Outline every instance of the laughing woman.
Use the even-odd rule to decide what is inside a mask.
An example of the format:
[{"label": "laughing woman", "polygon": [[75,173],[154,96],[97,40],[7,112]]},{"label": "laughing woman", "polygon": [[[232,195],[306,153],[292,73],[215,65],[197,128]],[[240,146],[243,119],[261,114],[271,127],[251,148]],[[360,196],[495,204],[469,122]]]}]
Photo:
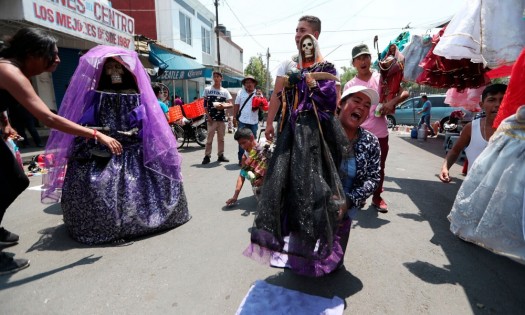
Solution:
[{"label": "laughing woman", "polygon": [[361,86],[353,86],[345,91],[342,96],[340,103],[340,109],[339,118],[350,143],[349,150],[346,155],[346,159],[342,162],[340,170],[340,177],[342,181],[346,199],[347,211],[339,213],[340,223],[336,235],[341,251],[337,261],[337,266],[342,266],[350,231],[351,224],[359,208],[361,208],[367,198],[372,195],[379,183],[380,177],[380,148],[378,139],[371,133],[359,126],[367,119],[370,110],[371,104],[377,104],[379,97],[378,93],[374,90]]}]

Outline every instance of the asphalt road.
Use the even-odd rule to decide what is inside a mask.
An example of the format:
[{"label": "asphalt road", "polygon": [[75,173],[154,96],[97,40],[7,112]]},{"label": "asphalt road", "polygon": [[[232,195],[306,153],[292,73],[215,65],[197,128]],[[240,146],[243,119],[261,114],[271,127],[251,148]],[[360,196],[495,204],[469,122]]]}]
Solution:
[{"label": "asphalt road", "polygon": [[[212,163],[202,167],[203,149],[194,144],[182,149],[184,184],[192,218],[187,224],[167,232],[138,240],[128,246],[86,246],[71,240],[63,224],[60,205],[44,205],[39,202],[40,191],[27,189],[9,209],[3,222],[5,227],[21,235],[21,243],[6,250],[32,261],[29,268],[14,274],[0,277],[0,314],[234,314],[253,282],[259,280],[311,294],[326,297],[338,296],[345,300],[345,314],[524,314],[525,309],[525,266],[460,240],[450,233],[446,217],[463,178],[458,165],[452,168],[453,183],[443,185],[436,177],[444,156],[441,138],[420,142],[408,138],[408,134],[391,134],[384,196],[390,207],[390,213],[380,215],[372,208],[360,211],[352,229],[345,261],[346,268],[324,278],[315,279],[296,276],[290,272],[268,267],[244,257],[242,253],[249,243],[249,230],[253,222],[256,204],[248,186],[241,193],[238,205],[228,208],[224,207],[225,201],[232,196],[238,171],[236,164],[236,146],[231,135],[227,136],[226,151],[231,163]],[[42,178],[33,176],[30,187],[38,189]]]}]

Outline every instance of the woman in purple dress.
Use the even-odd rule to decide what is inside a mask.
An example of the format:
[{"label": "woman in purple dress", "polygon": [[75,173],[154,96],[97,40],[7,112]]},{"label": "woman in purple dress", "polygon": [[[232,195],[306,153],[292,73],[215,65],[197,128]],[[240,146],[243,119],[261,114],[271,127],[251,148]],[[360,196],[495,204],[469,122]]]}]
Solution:
[{"label": "woman in purple dress", "polygon": [[336,70],[333,64],[324,60],[321,55],[316,39],[311,35],[305,35],[301,40],[299,60],[296,69],[289,73],[286,87],[282,93],[283,107],[283,115],[280,133],[268,169],[258,206],[258,211],[251,234],[251,244],[244,253],[247,256],[265,263],[270,263],[278,257],[286,257],[286,265],[299,274],[314,276],[321,276],[334,270],[319,265],[318,262],[330,257],[334,249],[334,238],[339,222],[338,215],[345,206],[345,197],[338,170],[348,142],[340,123],[334,115],[336,108]]},{"label": "woman in purple dress", "polygon": [[181,157],[177,151],[177,144],[150,85],[149,79],[135,52],[109,46],[97,46],[82,57],[68,89],[60,109],[61,115],[95,129],[101,130],[122,142],[123,150],[120,156],[112,155],[95,141],[90,141],[53,132],[48,143],[47,152],[55,154],[50,166],[49,178],[43,193],[43,201],[56,201],[60,197],[61,179],[65,171],[61,200],[65,223],[72,237],[79,242],[90,244],[119,242],[179,226],[190,219],[181,176]]}]

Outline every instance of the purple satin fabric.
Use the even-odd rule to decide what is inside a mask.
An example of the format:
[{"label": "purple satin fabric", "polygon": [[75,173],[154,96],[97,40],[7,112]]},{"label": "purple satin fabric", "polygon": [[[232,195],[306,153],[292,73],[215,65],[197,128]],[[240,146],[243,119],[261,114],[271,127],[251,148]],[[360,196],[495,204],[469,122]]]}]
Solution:
[{"label": "purple satin fabric", "polygon": [[[102,72],[105,60],[109,57],[118,57],[135,78],[141,95],[141,103],[144,107],[144,113],[136,113],[135,118],[139,120],[142,127],[142,132],[144,152],[144,166],[162,175],[174,180],[182,181],[181,166],[182,158],[178,152],[176,140],[168,124],[151,87],[149,77],[141,63],[136,52],[116,47],[100,45],[93,48],[80,58],[79,64],[72,78],[63,100],[58,114],[74,122],[80,122],[82,117],[86,118],[85,123],[92,114],[85,112],[94,110],[96,93],[91,93],[95,88]],[[72,141],[76,137],[53,129],[50,135],[46,148],[46,154],[52,154],[54,158],[46,163],[48,174],[43,177],[44,190],[41,196],[41,202],[46,203],[60,202],[61,190],[68,160],[72,146]]]},{"label": "purple satin fabric", "polygon": [[325,62],[321,62],[301,71],[303,79],[297,83],[296,88],[286,93],[294,93],[297,89],[299,99],[297,109],[291,113],[292,126],[296,122],[298,113],[302,111],[313,110],[313,102],[315,102],[320,120],[324,120],[326,119],[335,112],[337,106],[336,101],[336,85],[334,80],[321,80],[317,81],[318,88],[313,89],[309,89],[304,78],[306,73],[325,72],[336,75],[336,71],[332,64]]}]

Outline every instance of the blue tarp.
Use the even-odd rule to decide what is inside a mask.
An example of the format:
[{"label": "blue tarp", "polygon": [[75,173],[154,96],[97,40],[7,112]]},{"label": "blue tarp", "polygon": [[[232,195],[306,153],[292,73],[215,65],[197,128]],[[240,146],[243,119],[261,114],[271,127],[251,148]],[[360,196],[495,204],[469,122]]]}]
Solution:
[{"label": "blue tarp", "polygon": [[205,68],[202,64],[194,60],[161,48],[153,44],[150,44],[150,48],[149,61],[154,65],[161,69],[159,79],[164,80],[182,80],[203,77]]}]

